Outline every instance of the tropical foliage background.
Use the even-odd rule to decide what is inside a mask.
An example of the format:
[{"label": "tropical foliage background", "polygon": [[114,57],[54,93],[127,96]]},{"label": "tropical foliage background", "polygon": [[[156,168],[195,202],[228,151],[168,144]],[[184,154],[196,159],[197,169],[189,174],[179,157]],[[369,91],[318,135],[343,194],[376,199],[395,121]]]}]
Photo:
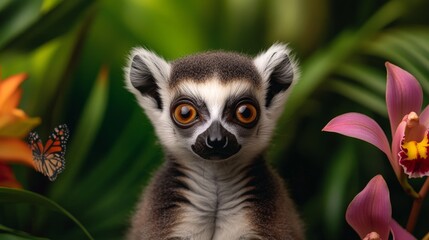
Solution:
[{"label": "tropical foliage background", "polygon": [[[163,157],[151,126],[131,95],[123,87],[123,67],[131,47],[143,45],[170,60],[192,53],[213,49],[232,50],[254,55],[276,42],[289,42],[301,64],[301,80],[290,97],[269,153],[269,159],[285,179],[306,223],[308,239],[358,239],[357,235],[345,222],[344,214],[348,204],[373,176],[381,172],[390,187],[394,218],[401,224],[405,225],[412,201],[401,189],[387,159],[379,150],[364,142],[320,131],[328,121],[339,114],[352,111],[364,113],[376,119],[385,130],[389,128],[384,96],[386,77],[384,62],[389,61],[411,72],[422,84],[425,94],[429,97],[429,0],[368,0],[352,1],[330,0],[214,0],[207,1],[187,0],[182,1],[166,0],[73,0],[2,0],[0,4],[0,62],[2,78],[25,71],[29,77],[23,84],[23,93],[20,107],[29,115],[40,117],[42,122],[35,130],[45,139],[55,126],[65,123],[69,126],[71,134],[66,153],[66,168],[54,183],[29,168],[17,165],[12,166],[17,178],[26,190],[0,189],[0,239],[86,239],[85,233],[68,214],[72,214],[95,239],[121,239],[127,227],[129,217],[143,187]],[[428,206],[426,201],[415,234],[419,239],[429,231]],[[416,180],[411,183],[419,186],[423,181]]]}]

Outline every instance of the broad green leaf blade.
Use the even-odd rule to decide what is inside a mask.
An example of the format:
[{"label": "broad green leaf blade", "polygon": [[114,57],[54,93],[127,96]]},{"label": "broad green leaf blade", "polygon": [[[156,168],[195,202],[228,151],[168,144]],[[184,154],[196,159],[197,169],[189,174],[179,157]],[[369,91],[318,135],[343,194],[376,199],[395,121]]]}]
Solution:
[{"label": "broad green leaf blade", "polygon": [[44,13],[49,11],[53,8],[57,6],[61,1],[62,3],[62,0],[43,0],[43,4],[41,8],[41,11]]},{"label": "broad green leaf blade", "polygon": [[0,62],[3,72],[11,74],[25,70],[29,74],[29,79],[23,83],[23,93],[21,104],[22,107],[29,116],[40,116],[43,120],[42,128],[46,132],[50,131],[54,124],[46,124],[55,117],[52,110],[62,103],[59,96],[64,95],[65,89],[68,87],[71,73],[74,69],[77,60],[76,56],[82,51],[82,42],[87,30],[87,26],[90,21],[90,17],[81,20],[82,23],[72,31],[36,49],[29,54],[19,53],[10,53],[0,54]]},{"label": "broad green leaf blade", "polygon": [[360,48],[362,43],[366,40],[372,39],[375,34],[381,29],[404,14],[404,10],[409,10],[405,4],[400,1],[391,1],[383,5],[357,32],[346,31],[334,40],[329,47],[317,54],[306,62],[303,65],[301,80],[296,85],[290,95],[286,105],[284,113],[280,122],[283,123],[288,123],[283,119],[287,119],[296,114],[297,110],[315,89],[326,80],[326,77],[334,72],[343,62]]},{"label": "broad green leaf blade", "polygon": [[89,232],[86,229],[74,216],[58,204],[55,202],[43,196],[36,193],[25,190],[17,189],[6,188],[0,187],[0,201],[2,204],[19,203],[29,204],[34,205],[38,207],[44,207],[62,214],[71,220],[78,225],[80,229],[84,232],[88,239],[93,239]]},{"label": "broad green leaf blade", "polygon": [[14,0],[2,0],[4,1],[0,1],[0,14],[5,11],[7,11],[8,7]]},{"label": "broad green leaf blade", "polygon": [[[30,63],[32,67],[31,80],[27,89],[24,90],[27,96],[32,101],[28,101],[28,108],[36,112],[43,118],[49,117],[48,121],[54,119],[56,115],[55,111],[58,105],[62,103],[62,97],[64,93],[64,88],[70,87],[71,73],[73,71],[77,61],[77,57],[82,51],[82,43],[88,31],[89,26],[92,21],[93,15],[89,14],[71,31],[57,39],[46,44],[39,48],[34,52]],[[53,125],[48,123],[49,127]]]},{"label": "broad green leaf blade", "polygon": [[[125,225],[129,225],[131,215],[130,213],[130,209],[128,208],[123,208],[113,211],[110,210],[108,216],[110,217],[105,217],[101,219],[96,217],[95,216],[94,220],[99,219],[99,220],[92,230],[92,232],[97,233],[104,233],[118,226]],[[108,209],[110,208],[106,208],[104,209]]]},{"label": "broad green leaf blade", "polygon": [[420,28],[402,29],[401,27],[401,30],[395,32],[398,37],[402,38],[408,42],[412,45],[416,45],[421,51],[422,49],[422,54],[426,55],[426,57],[429,53],[429,44],[427,40],[429,37],[429,29],[427,28]]},{"label": "broad green leaf blade", "polygon": [[[33,19],[32,24],[26,24],[25,28],[21,31],[2,41],[0,41],[0,51],[15,49],[26,50],[33,49],[54,38],[63,34],[73,27],[76,22],[80,20],[80,18],[85,11],[84,10],[89,8],[94,2],[93,0],[77,0],[75,1],[63,1],[37,19]],[[41,9],[41,1],[38,1],[39,9]],[[31,3],[36,1],[27,1]],[[21,1],[17,1],[21,5]],[[30,13],[34,14],[34,10]]]},{"label": "broad green leaf blade", "polygon": [[[303,64],[301,78],[298,83],[294,86],[286,103],[285,109],[279,121],[278,132],[288,132],[292,125],[291,122],[299,115],[300,109],[313,92],[325,81],[327,80],[329,75],[335,72],[343,63],[360,49],[365,41],[371,40],[379,31],[411,10],[408,5],[401,1],[390,1],[385,4],[360,28],[356,31],[346,31],[341,34],[335,39],[331,43],[327,48],[317,53]],[[270,154],[270,158],[279,159],[282,153],[281,149],[275,148]],[[280,140],[281,135],[275,136],[274,142],[287,142],[286,137]]]},{"label": "broad green leaf blade", "polygon": [[[161,159],[161,155],[159,151],[152,146],[152,150],[147,149],[143,149],[139,155],[134,159],[127,172],[118,177],[116,182],[112,183],[110,188],[102,193],[104,201],[99,203],[97,203],[86,212],[86,216],[98,216],[115,203],[119,203],[126,200],[124,196],[125,193],[124,189],[131,189],[131,188],[140,190],[143,187],[139,184],[142,184],[148,181],[150,177],[152,172],[162,161],[152,161]],[[128,196],[132,199],[135,198],[132,196]],[[124,194],[117,194],[123,192]],[[134,184],[138,183],[138,185]]]},{"label": "broad green leaf blade", "polygon": [[[414,75],[420,82],[425,92],[429,93],[429,81],[427,81],[429,75],[429,71],[427,67],[429,63],[429,58],[427,49],[429,48],[429,42],[426,41],[426,45],[422,41],[429,38],[429,28],[419,29],[405,30],[398,30],[390,31],[380,35],[378,38],[373,41],[369,41],[365,47],[365,50],[368,54],[377,56],[385,60],[400,66]],[[421,38],[423,40],[417,41],[416,40]]]},{"label": "broad green leaf blade", "polygon": [[44,238],[32,236],[32,235],[25,232],[10,228],[0,224],[0,233],[2,232],[9,233],[7,234],[0,234],[0,239],[4,240],[5,239],[22,239],[41,240],[49,240],[48,238]]},{"label": "broad green leaf blade", "polygon": [[[358,46],[360,38],[358,34],[353,34],[350,32],[345,32],[335,39],[329,47],[320,52],[315,54],[302,65],[302,70],[301,78],[293,88],[286,102],[283,113],[278,122],[277,132],[282,133],[290,133],[294,131],[293,127],[302,112],[300,108],[304,108],[306,102],[314,91],[325,81],[327,81],[329,75],[333,73],[341,63],[343,63],[348,56],[351,55]],[[279,134],[273,136],[273,142],[282,142],[284,147],[291,140],[290,137],[294,134]],[[270,159],[281,159],[283,152],[283,148],[271,148],[268,157]]]},{"label": "broad green leaf blade", "polygon": [[10,42],[23,32],[28,29],[37,19],[39,15],[42,2],[41,0],[34,0],[30,1],[7,1],[1,5],[0,14],[0,50],[3,49],[6,44]]},{"label": "broad green leaf blade", "polygon": [[[359,41],[358,37],[349,32],[345,32],[335,40],[333,42],[328,48],[323,51],[316,54],[302,65],[302,73],[301,78],[292,90],[286,104],[284,112],[279,122],[281,124],[285,124],[286,123],[285,119],[288,119],[294,115],[298,109],[318,86],[322,84],[327,78],[344,60],[348,56],[357,48]],[[283,126],[279,126],[281,129]]]},{"label": "broad green leaf blade", "polygon": [[108,92],[108,69],[103,66],[88,99],[75,130],[71,129],[70,134],[71,141],[67,151],[66,157],[67,167],[61,177],[57,179],[57,184],[53,186],[51,193],[52,199],[62,199],[67,198],[66,193],[69,190],[85,161],[90,149],[94,143],[94,141],[101,125],[107,104]]},{"label": "broad green leaf blade", "polygon": [[352,177],[355,170],[357,160],[355,156],[355,151],[353,145],[349,142],[347,142],[341,146],[330,164],[329,170],[325,175],[326,177],[323,186],[323,203],[324,207],[323,220],[324,227],[330,239],[336,239],[335,235],[344,226],[344,220],[345,210],[348,203],[345,202],[348,188],[348,183]]},{"label": "broad green leaf blade", "polygon": [[348,83],[344,81],[337,80],[333,80],[329,83],[331,87],[330,89],[350,99],[383,116],[387,117],[387,109],[385,101],[384,96],[377,95],[365,89],[352,84]]},{"label": "broad green leaf blade", "polygon": [[25,237],[23,236],[15,235],[7,233],[0,233],[0,239],[3,240],[48,240],[50,239],[42,238]]},{"label": "broad green leaf blade", "polygon": [[[148,152],[153,151],[153,144],[155,141],[155,137],[152,131],[146,130],[152,128],[147,119],[145,119],[140,108],[136,108],[129,121],[123,123],[125,127],[118,139],[114,141],[111,149],[101,159],[94,169],[85,176],[83,180],[79,181],[77,188],[73,191],[80,192],[83,201],[90,200],[91,193],[100,189],[109,184],[113,188],[119,181],[111,182],[111,180],[119,176],[122,179],[127,177],[122,173],[127,172],[127,176],[136,166],[131,165],[146,160],[136,157],[136,153],[142,151]],[[136,133],[136,129],[141,129],[142,133]]]},{"label": "broad green leaf blade", "polygon": [[386,86],[386,73],[375,69],[363,64],[355,63],[346,63],[341,65],[336,72],[342,76],[352,79],[379,94],[384,98]]},{"label": "broad green leaf blade", "polygon": [[[126,8],[123,7],[123,3],[119,1],[110,1],[107,5],[109,11],[116,12],[116,15],[122,19],[117,24],[125,24],[124,28],[132,35],[148,44],[154,49],[159,49],[168,53],[174,53],[170,55],[179,56],[189,54],[189,50],[197,51],[204,49],[204,45],[207,41],[205,32],[206,28],[199,28],[202,24],[201,18],[194,14],[189,14],[189,9],[198,7],[203,4],[194,4],[197,2],[187,1],[176,2],[174,1],[164,1],[129,1]],[[173,26],[165,28],[165,23],[170,20],[174,16]],[[156,35],[146,31],[140,31],[143,29],[156,29],[157,33]],[[174,36],[176,46],[167,40],[169,36]],[[164,19],[165,21],[159,21],[160,18]],[[205,16],[205,20],[211,16]],[[185,29],[179,26],[187,26]],[[182,46],[179,48],[175,47],[178,45]]]}]

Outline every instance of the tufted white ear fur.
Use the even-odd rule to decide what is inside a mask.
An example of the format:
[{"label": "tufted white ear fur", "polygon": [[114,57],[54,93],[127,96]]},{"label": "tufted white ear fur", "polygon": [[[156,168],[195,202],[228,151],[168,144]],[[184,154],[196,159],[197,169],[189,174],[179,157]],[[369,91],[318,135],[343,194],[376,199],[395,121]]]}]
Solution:
[{"label": "tufted white ear fur", "polygon": [[160,115],[164,106],[161,91],[167,89],[169,80],[171,67],[169,63],[154,53],[143,48],[134,48],[130,53],[127,67],[125,69],[125,80],[127,89],[136,96],[139,104],[146,112],[150,118],[155,118]]},{"label": "tufted white ear fur", "polygon": [[262,78],[263,84],[266,90],[265,99],[265,105],[267,112],[272,118],[277,119],[282,112],[284,103],[290,91],[292,85],[295,84],[299,76],[298,65],[290,54],[291,50],[286,45],[277,43],[271,46],[267,51],[263,52],[254,58],[254,63]]}]

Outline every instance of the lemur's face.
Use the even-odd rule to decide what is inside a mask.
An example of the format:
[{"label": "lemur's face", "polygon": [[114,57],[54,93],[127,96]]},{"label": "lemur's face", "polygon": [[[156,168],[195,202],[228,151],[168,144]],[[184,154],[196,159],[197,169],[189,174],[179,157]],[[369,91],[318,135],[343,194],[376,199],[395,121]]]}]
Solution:
[{"label": "lemur's face", "polygon": [[245,155],[254,156],[261,153],[266,147],[270,139],[277,119],[281,112],[288,90],[296,74],[294,67],[288,55],[288,50],[283,45],[275,45],[266,52],[253,59],[238,54],[219,52],[205,53],[184,58],[171,63],[166,62],[154,54],[143,49],[134,50],[131,57],[130,66],[127,72],[127,84],[130,91],[134,93],[152,122],[160,139],[168,154],[185,158],[198,158],[211,161],[222,161]]},{"label": "lemur's face", "polygon": [[236,80],[232,80],[227,84],[222,82],[215,78],[198,83],[191,80],[187,80],[175,87],[171,104],[169,110],[171,121],[173,122],[174,132],[182,143],[182,147],[186,148],[201,158],[209,160],[222,160],[232,157],[241,151],[250,151],[245,147],[250,146],[254,147],[258,142],[258,138],[261,133],[257,131],[260,127],[259,122],[261,115],[261,108],[260,104],[262,96],[257,94],[259,88],[251,82],[244,79]]}]

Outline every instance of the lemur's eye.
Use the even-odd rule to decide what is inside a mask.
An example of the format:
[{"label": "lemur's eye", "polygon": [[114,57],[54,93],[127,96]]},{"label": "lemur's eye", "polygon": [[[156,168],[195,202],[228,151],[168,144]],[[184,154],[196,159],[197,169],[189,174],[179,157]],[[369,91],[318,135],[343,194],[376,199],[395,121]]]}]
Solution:
[{"label": "lemur's eye", "polygon": [[251,124],[257,119],[258,113],[256,108],[253,104],[249,103],[242,103],[237,106],[235,114],[236,118],[240,123],[245,124]]},{"label": "lemur's eye", "polygon": [[197,118],[197,111],[195,108],[195,107],[188,103],[182,103],[178,105],[177,105],[174,110],[173,113],[173,117],[177,124],[185,126],[188,125],[194,122]]}]

